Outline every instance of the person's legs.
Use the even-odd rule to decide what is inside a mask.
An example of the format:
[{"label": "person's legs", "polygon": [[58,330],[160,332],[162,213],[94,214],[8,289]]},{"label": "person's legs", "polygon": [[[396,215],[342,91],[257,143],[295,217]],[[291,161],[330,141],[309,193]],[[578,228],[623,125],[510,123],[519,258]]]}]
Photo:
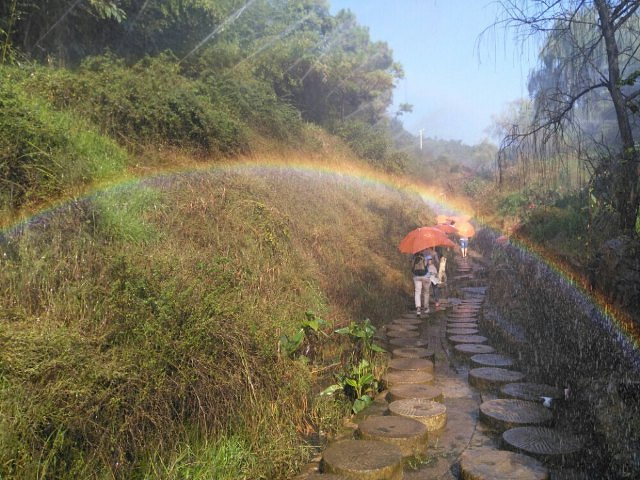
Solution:
[{"label": "person's legs", "polygon": [[430,285],[431,283],[428,277],[426,277],[422,279],[423,284],[422,285],[422,290],[424,298],[424,300],[422,304],[423,306],[423,311],[425,312],[429,312],[430,289]]},{"label": "person's legs", "polygon": [[422,285],[422,281],[419,277],[415,277],[413,278],[414,284],[414,300],[417,314],[420,315],[421,311],[421,305]]}]

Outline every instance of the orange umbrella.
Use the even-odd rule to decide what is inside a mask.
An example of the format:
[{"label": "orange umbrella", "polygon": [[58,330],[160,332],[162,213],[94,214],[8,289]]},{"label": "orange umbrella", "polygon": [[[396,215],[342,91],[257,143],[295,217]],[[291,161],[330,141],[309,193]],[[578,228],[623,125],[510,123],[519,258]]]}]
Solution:
[{"label": "orange umbrella", "polygon": [[453,226],[449,224],[443,223],[442,224],[438,224],[433,227],[441,231],[446,234],[451,233],[458,233],[458,230]]},{"label": "orange umbrella", "polygon": [[433,227],[420,227],[408,233],[401,241],[399,245],[400,252],[413,254],[428,248],[439,246],[455,247],[456,245],[441,231]]},{"label": "orange umbrella", "polygon": [[464,222],[460,223],[456,223],[455,226],[456,230],[457,228],[458,234],[462,237],[470,237],[474,235],[475,234],[475,230],[473,226],[469,223],[467,222]]}]

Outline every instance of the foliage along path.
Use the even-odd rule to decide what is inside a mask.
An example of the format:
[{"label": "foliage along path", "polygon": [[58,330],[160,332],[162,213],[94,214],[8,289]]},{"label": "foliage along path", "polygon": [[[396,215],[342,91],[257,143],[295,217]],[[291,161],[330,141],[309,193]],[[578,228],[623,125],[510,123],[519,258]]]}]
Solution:
[{"label": "foliage along path", "polygon": [[302,480],[375,479],[397,480],[438,479],[507,480],[591,478],[579,456],[583,447],[580,439],[572,435],[562,420],[565,391],[548,383],[536,384],[526,378],[526,365],[518,365],[517,360],[502,354],[490,345],[492,339],[483,336],[482,313],[488,286],[482,285],[483,258],[474,251],[467,258],[457,258],[457,267],[442,292],[449,298],[442,298],[439,308],[432,304],[428,318],[417,319],[414,312],[404,313],[384,326],[385,340],[390,353],[386,381],[387,390],[378,395],[372,406],[346,422],[348,428],[334,439],[298,479]]}]

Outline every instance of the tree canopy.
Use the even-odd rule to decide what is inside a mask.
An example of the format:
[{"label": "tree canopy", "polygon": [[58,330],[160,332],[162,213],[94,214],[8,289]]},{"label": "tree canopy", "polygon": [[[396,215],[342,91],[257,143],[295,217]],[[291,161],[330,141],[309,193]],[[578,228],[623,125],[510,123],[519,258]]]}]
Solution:
[{"label": "tree canopy", "polygon": [[[503,23],[527,35],[542,35],[544,43],[539,58],[539,67],[529,77],[529,89],[533,102],[533,113],[527,125],[517,124],[506,136],[502,147],[509,148],[533,145],[540,151],[550,147],[556,152],[569,148],[579,148],[593,152],[599,151],[597,163],[591,165],[594,185],[601,185],[596,190],[618,215],[620,230],[632,231],[635,227],[640,205],[639,183],[640,173],[640,154],[635,141],[638,133],[637,116],[637,98],[640,94],[636,81],[640,75],[638,51],[638,9],[640,2],[636,0],[607,1],[559,0],[551,2],[540,0],[505,0],[501,2],[504,13]],[[592,155],[584,155],[590,161],[594,160]]]}]

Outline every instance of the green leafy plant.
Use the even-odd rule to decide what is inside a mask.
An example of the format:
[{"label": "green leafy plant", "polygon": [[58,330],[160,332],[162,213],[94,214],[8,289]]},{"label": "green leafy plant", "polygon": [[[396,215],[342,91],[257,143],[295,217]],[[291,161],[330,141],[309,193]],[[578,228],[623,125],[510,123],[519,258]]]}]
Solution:
[{"label": "green leafy plant", "polygon": [[362,323],[352,322],[347,326],[339,329],[334,332],[345,335],[348,335],[361,344],[364,353],[370,351],[383,353],[387,351],[372,341],[376,332],[376,328],[371,323],[369,319],[365,319]]},{"label": "green leafy plant", "polygon": [[378,383],[374,376],[371,364],[363,358],[357,365],[353,365],[347,372],[336,374],[337,383],[331,385],[320,393],[321,396],[332,395],[341,390],[349,398],[353,399],[352,409],[353,413],[358,413],[370,405],[373,400],[373,396],[377,391]]},{"label": "green leafy plant", "polygon": [[288,356],[293,356],[298,350],[302,344],[305,336],[305,332],[303,328],[300,328],[295,334],[290,337],[286,334],[281,335],[279,342],[281,351],[285,353]]},{"label": "green leafy plant", "polygon": [[[291,357],[298,351],[307,338],[308,343],[312,343],[311,338],[314,338],[318,333],[322,333],[322,327],[326,326],[327,322],[322,318],[314,314],[314,312],[306,311],[305,316],[295,334],[290,337],[284,333],[279,339],[280,348],[286,355]],[[306,348],[305,353],[309,353],[310,348]]]}]

